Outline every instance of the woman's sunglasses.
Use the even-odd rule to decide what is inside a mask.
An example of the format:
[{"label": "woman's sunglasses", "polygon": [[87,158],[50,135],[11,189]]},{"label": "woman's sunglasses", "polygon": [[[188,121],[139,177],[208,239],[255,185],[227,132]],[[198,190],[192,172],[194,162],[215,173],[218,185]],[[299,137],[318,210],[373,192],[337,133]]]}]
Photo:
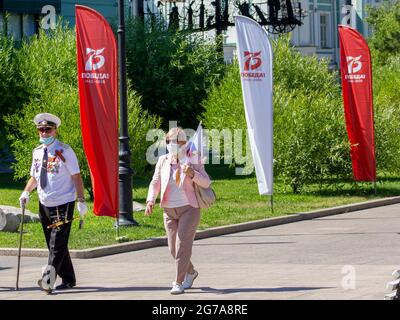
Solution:
[{"label": "woman's sunglasses", "polygon": [[38,132],[39,131],[42,133],[47,133],[51,132],[54,128],[50,127],[40,127],[42,128],[38,128]]}]

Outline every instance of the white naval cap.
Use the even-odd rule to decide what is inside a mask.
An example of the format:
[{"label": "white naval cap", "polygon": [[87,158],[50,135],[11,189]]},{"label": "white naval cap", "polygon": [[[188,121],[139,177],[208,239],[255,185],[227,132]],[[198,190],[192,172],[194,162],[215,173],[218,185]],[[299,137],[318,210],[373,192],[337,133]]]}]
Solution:
[{"label": "white naval cap", "polygon": [[58,128],[61,124],[61,119],[56,116],[52,114],[48,113],[39,113],[41,114],[37,114],[34,118],[33,121],[37,127],[42,126],[50,126]]}]

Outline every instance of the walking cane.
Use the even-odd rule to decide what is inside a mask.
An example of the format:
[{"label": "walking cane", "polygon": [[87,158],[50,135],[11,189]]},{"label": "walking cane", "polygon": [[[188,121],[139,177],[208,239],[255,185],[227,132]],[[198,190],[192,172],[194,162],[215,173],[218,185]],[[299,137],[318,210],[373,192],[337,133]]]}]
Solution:
[{"label": "walking cane", "polygon": [[19,246],[18,257],[17,274],[16,287],[16,291],[20,290],[19,289],[18,282],[19,284],[20,263],[21,253],[22,239],[23,229],[25,210],[25,203],[23,203],[22,206],[22,215],[20,227],[20,233]]}]

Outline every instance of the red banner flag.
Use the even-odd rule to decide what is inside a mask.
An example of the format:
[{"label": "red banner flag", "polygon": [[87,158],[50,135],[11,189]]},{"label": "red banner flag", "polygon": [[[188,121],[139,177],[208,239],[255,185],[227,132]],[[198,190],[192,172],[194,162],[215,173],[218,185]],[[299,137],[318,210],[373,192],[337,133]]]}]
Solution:
[{"label": "red banner flag", "polygon": [[78,79],[80,103],[80,116],[84,149],[87,157],[90,170],[94,196],[94,214],[101,216],[118,217],[118,112],[117,79],[117,50],[115,38],[112,30],[105,18],[93,9],[84,6],[76,5],[76,23]]},{"label": "red banner flag", "polygon": [[376,181],[376,165],[375,156],[374,133],[373,103],[372,96],[372,72],[370,51],[366,42],[363,38],[361,34],[351,27],[339,25],[338,27],[340,48],[340,65],[346,125],[349,139],[351,146],[351,155],[354,179],[357,181]]}]

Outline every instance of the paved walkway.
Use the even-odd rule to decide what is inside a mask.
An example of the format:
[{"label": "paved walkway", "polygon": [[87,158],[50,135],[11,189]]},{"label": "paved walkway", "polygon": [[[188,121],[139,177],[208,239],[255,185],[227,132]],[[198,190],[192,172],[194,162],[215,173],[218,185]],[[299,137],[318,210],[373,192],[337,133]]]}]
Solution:
[{"label": "paved walkway", "polygon": [[386,283],[391,280],[391,272],[400,266],[400,204],[332,216],[195,241],[193,261],[200,274],[193,288],[180,296],[173,296],[169,294],[170,285],[174,275],[174,265],[166,247],[162,247],[92,259],[75,259],[74,263],[78,280],[78,286],[72,290],[57,293],[49,296],[42,293],[36,286],[36,280],[40,277],[41,266],[46,264],[46,258],[22,258],[20,285],[20,292],[14,292],[17,258],[0,256],[0,299],[190,299],[373,299],[382,300],[386,292]]}]

